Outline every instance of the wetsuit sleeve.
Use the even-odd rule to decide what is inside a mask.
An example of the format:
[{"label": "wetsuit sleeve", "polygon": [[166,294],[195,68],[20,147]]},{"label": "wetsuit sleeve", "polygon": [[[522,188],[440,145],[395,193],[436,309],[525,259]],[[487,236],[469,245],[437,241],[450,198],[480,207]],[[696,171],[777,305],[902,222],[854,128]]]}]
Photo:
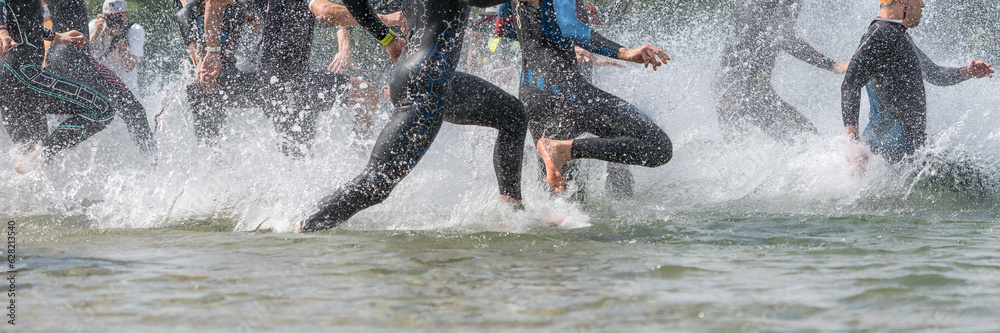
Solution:
[{"label": "wetsuit sleeve", "polygon": [[390,29],[384,23],[380,21],[376,13],[369,0],[345,0],[342,2],[357,22],[366,29],[378,40],[383,40],[386,36],[390,34]]},{"label": "wetsuit sleeve", "polygon": [[875,69],[887,56],[887,50],[891,50],[891,46],[883,45],[887,42],[879,38],[881,34],[877,30],[863,38],[861,44],[852,58],[844,79],[842,86],[842,114],[844,126],[858,126],[860,109],[861,88],[869,82]]},{"label": "wetsuit sleeve", "polygon": [[175,14],[175,19],[179,27],[185,45],[189,45],[198,41],[199,34],[196,19],[197,8],[201,5],[202,0],[190,0],[187,4],[181,7]]},{"label": "wetsuit sleeve", "polygon": [[517,34],[513,24],[513,7],[510,1],[499,6],[497,14],[495,30],[496,35],[513,39],[517,39]]},{"label": "wetsuit sleeve", "polygon": [[827,70],[832,70],[836,62],[820,52],[807,41],[799,37],[793,35],[786,39],[784,50],[795,57],[816,67]]},{"label": "wetsuit sleeve", "polygon": [[914,50],[916,51],[925,80],[937,86],[950,86],[964,81],[961,74],[960,68],[940,66],[934,63],[923,51],[918,48],[914,45]]},{"label": "wetsuit sleeve", "polygon": [[572,44],[586,49],[590,52],[613,58],[618,58],[618,51],[622,46],[605,38],[581,22],[577,17],[576,0],[541,0],[542,28],[548,40],[560,45],[568,45]]}]

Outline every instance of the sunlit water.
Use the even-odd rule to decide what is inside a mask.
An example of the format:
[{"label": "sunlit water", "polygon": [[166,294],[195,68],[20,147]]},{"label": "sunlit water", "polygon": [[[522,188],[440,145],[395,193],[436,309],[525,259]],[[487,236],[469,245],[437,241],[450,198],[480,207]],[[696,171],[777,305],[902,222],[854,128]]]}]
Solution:
[{"label": "sunlit water", "polygon": [[[635,65],[623,70],[597,70],[597,85],[630,101],[653,117],[674,140],[674,160],[659,169],[632,168],[636,181],[636,199],[624,203],[603,196],[603,164],[585,162],[589,198],[583,204],[549,197],[538,179],[536,163],[524,163],[526,212],[510,212],[498,203],[491,159],[494,130],[446,125],[423,161],[383,204],[364,211],[334,231],[306,235],[290,234],[291,226],[325,194],[361,170],[371,143],[350,140],[351,110],[337,109],[323,114],[310,159],[286,159],[277,148],[278,137],[259,109],[233,110],[219,149],[196,146],[180,74],[164,73],[143,100],[152,119],[162,108],[157,135],[160,147],[155,166],[134,147],[120,121],[82,145],[58,156],[44,171],[23,176],[13,173],[13,154],[0,159],[0,217],[18,222],[17,328],[38,331],[317,331],[321,330],[576,331],[995,331],[1000,312],[999,197],[996,193],[1000,92],[996,79],[973,80],[951,87],[928,86],[928,131],[932,145],[921,153],[937,156],[899,167],[874,157],[864,177],[852,177],[848,167],[839,100],[841,78],[782,54],[773,80],[779,94],[819,126],[820,135],[804,137],[794,145],[778,144],[761,135],[730,144],[721,139],[710,89],[724,30],[717,27],[726,10],[673,10],[684,18],[658,17],[652,34],[643,14],[608,33],[629,46],[652,40],[675,59],[657,73]],[[798,31],[840,61],[850,57],[874,12],[872,3],[806,3]],[[945,15],[930,3],[924,25],[912,31],[918,43],[940,64],[963,65],[981,53],[947,46],[947,25],[932,21]],[[983,186],[952,185],[959,174],[923,161],[962,161],[986,177]],[[566,217],[563,226],[552,229],[536,219]],[[4,134],[0,148],[11,153],[13,146]]]}]

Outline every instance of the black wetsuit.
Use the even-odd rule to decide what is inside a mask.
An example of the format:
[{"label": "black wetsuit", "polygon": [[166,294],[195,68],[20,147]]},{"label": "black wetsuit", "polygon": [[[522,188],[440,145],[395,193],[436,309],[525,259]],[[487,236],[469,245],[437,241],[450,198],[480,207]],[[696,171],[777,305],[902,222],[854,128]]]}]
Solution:
[{"label": "black wetsuit", "polygon": [[[462,40],[471,5],[489,7],[500,2],[457,0],[414,0],[403,10],[409,24],[406,47],[396,66],[390,86],[390,94],[396,109],[390,121],[381,133],[363,173],[322,200],[318,208],[302,225],[304,232],[335,227],[359,211],[384,200],[395,186],[409,173],[427,151],[444,122],[494,127],[499,130],[494,152],[494,163],[500,194],[521,200],[520,183],[521,163],[526,127],[526,119],[523,106],[516,98],[482,79],[455,71],[459,63]],[[381,23],[366,0],[344,0],[345,4],[357,21],[380,40],[388,33],[388,27]]]},{"label": "black wetsuit", "polygon": [[[186,87],[188,100],[194,117],[194,125],[196,136],[201,141],[213,146],[217,143],[221,129],[226,119],[225,107],[235,107],[239,108],[258,107],[264,104],[264,100],[258,90],[260,80],[258,72],[240,70],[237,66],[236,52],[243,38],[242,33],[250,15],[255,15],[252,2],[242,1],[227,6],[223,14],[220,40],[222,49],[220,54],[221,66],[216,80],[218,86],[209,91],[202,90],[195,82]],[[203,31],[203,16],[195,12],[202,3],[202,0],[192,0],[186,5],[180,8],[180,2],[175,0],[175,6],[179,7],[177,17],[185,42],[204,44]]]},{"label": "black wetsuit", "polygon": [[937,66],[920,50],[913,43],[902,24],[877,18],[870,25],[851,61],[842,86],[842,115],[845,126],[859,126],[860,88],[867,85],[872,108],[871,120],[864,133],[865,140],[873,150],[891,162],[897,162],[923,145],[926,138],[926,100],[923,80],[941,86],[953,85],[963,81],[959,68]]},{"label": "black wetsuit", "polygon": [[589,158],[623,164],[656,167],[666,163],[672,158],[672,144],[667,134],[648,117],[627,101],[595,87],[582,75],[576,60],[575,46],[579,46],[591,52],[611,58],[617,58],[621,46],[603,37],[579,21],[574,0],[541,0],[538,6],[524,2],[513,2],[516,27],[516,38],[522,43],[523,61],[520,95],[528,110],[530,132],[536,140],[543,137],[561,140],[573,139],[585,133],[595,134],[597,138],[575,139],[572,146],[572,159]]},{"label": "black wetsuit", "polygon": [[721,68],[715,83],[718,94],[717,111],[724,136],[731,138],[748,133],[747,125],[755,126],[777,141],[788,142],[796,135],[803,133],[816,133],[817,129],[808,119],[777,95],[771,84],[771,76],[779,52],[784,51],[801,60],[822,69],[832,70],[835,62],[818,51],[805,40],[795,35],[795,26],[801,5],[798,0],[742,0],[736,6],[730,20],[732,25],[730,35],[733,40],[728,42],[722,54]]},{"label": "black wetsuit", "polygon": [[[49,50],[45,70],[55,74],[71,77],[95,89],[107,97],[115,104],[119,117],[123,120],[135,143],[143,152],[150,153],[155,152],[156,144],[149,126],[146,110],[133,93],[114,72],[98,62],[89,52],[89,46],[84,48],[77,48],[71,45],[52,45]],[[50,0],[47,4],[51,11],[53,22],[53,30],[57,32],[64,32],[75,30],[84,33],[89,38],[89,32],[86,5],[83,0]]]},{"label": "black wetsuit", "polygon": [[[578,1],[577,6],[577,16],[581,22],[589,26],[595,26],[599,25],[604,26],[620,23],[624,19],[629,7],[630,1],[625,1],[619,0],[605,7],[598,7],[586,4],[582,1]],[[591,81],[593,74],[593,66],[591,61],[587,63],[578,63],[584,77]]]},{"label": "black wetsuit", "polygon": [[291,146],[287,145],[283,147],[286,153],[295,156],[303,154],[301,149],[314,138],[316,117],[319,111],[328,110],[335,105],[342,104],[347,101],[345,94],[349,87],[350,77],[342,74],[310,70],[309,65],[313,34],[317,20],[310,10],[307,0],[256,0],[263,20],[260,71],[261,84],[260,91],[265,101],[263,105],[265,113],[274,121],[278,132],[290,140]]},{"label": "black wetsuit", "polygon": [[[44,54],[43,40],[53,32],[43,26],[42,7],[39,0],[0,0],[0,26],[5,27],[18,46],[11,48],[9,56],[4,60],[0,74],[0,109],[5,127],[14,142],[28,145],[41,142],[43,159],[49,157],[61,150],[74,146],[100,131],[113,120],[115,109],[111,101],[99,92],[74,80],[44,71],[41,66]],[[45,114],[71,114],[49,135]]]},{"label": "black wetsuit", "polygon": [[[605,7],[597,7],[578,2],[577,17],[588,25],[610,25],[620,23],[628,12],[630,1],[618,0]],[[634,180],[628,166],[616,163],[607,163],[605,188],[607,193],[616,198],[623,199],[631,198],[634,193]],[[578,63],[581,73],[589,82],[593,82],[593,62]],[[573,177],[572,171],[563,174],[564,178],[569,179]],[[585,196],[585,188],[581,186],[579,196]]]},{"label": "black wetsuit", "polygon": [[[356,27],[347,27],[350,32],[352,58],[360,69],[353,74],[370,82],[383,86],[387,85],[390,78],[393,63],[382,49],[379,44],[371,42],[370,36],[364,28]],[[384,15],[402,11],[406,0],[372,0],[371,3],[377,14]],[[391,27],[397,34],[402,32],[398,27]]]}]

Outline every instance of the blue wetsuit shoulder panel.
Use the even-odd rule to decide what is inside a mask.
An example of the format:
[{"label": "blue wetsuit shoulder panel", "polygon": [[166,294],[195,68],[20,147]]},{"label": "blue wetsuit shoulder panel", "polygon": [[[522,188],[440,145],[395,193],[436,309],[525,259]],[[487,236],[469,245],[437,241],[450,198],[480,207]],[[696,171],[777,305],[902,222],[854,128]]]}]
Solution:
[{"label": "blue wetsuit shoulder panel", "polygon": [[576,45],[595,53],[612,58],[617,58],[620,45],[604,38],[580,21],[577,16],[577,5],[576,0],[540,0],[542,19],[542,28],[547,39],[559,45]]}]

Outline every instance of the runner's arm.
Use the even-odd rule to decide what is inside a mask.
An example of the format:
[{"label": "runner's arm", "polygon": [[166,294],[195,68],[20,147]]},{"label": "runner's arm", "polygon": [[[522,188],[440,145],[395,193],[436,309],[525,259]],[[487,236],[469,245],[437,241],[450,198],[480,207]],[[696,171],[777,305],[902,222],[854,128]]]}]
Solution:
[{"label": "runner's arm", "polygon": [[567,45],[572,44],[583,48],[591,52],[613,58],[619,58],[619,50],[625,48],[619,44],[605,38],[584,24],[578,19],[576,9],[576,0],[541,0],[540,4],[542,12],[542,25],[544,33],[549,40],[560,45]]},{"label": "runner's arm", "polygon": [[914,48],[918,56],[921,68],[924,75],[924,79],[932,84],[939,86],[948,86],[957,84],[965,80],[962,76],[960,68],[940,66],[936,64],[921,50],[914,44]]},{"label": "runner's arm", "polygon": [[818,68],[832,71],[835,63],[835,61],[816,49],[815,46],[804,39],[793,35],[785,39],[786,41],[783,46],[785,51],[795,57]]},{"label": "runner's arm", "polygon": [[343,0],[344,5],[358,25],[362,26],[372,34],[377,40],[382,41],[390,38],[390,34],[393,34],[390,28],[383,23],[376,14],[374,9],[368,0]]}]

